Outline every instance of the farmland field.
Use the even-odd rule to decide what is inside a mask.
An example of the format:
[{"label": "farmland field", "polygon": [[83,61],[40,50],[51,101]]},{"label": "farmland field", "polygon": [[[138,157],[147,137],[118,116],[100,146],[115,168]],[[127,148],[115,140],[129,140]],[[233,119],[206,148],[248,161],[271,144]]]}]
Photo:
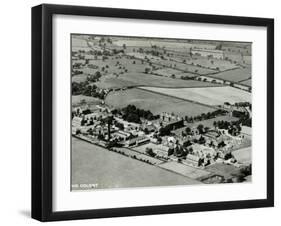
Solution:
[{"label": "farmland field", "polygon": [[190,178],[196,179],[200,177],[209,175],[210,173],[210,172],[200,169],[199,169],[189,166],[179,163],[172,161],[170,162],[164,163],[160,165],[159,166],[159,167],[170,170],[174,172],[178,173],[182,175],[188,176]]},{"label": "farmland field", "polygon": [[79,75],[72,76],[72,82],[78,82],[76,83],[85,82],[87,79],[87,75],[83,74],[79,74]]},{"label": "farmland field", "polygon": [[89,51],[90,49],[87,44],[86,40],[85,40],[82,38],[72,37],[72,51],[77,51],[82,50]]},{"label": "farmland field", "polygon": [[206,167],[206,170],[215,174],[223,176],[226,178],[231,178],[233,175],[234,174],[239,172],[239,168],[238,168],[234,166],[221,163],[216,163]]},{"label": "farmland field", "polygon": [[216,74],[212,74],[211,77],[217,78],[229,81],[236,82],[250,78],[251,78],[251,69],[249,68],[238,68],[240,69],[236,69],[222,72]]},{"label": "farmland field", "polygon": [[245,148],[239,149],[232,152],[233,155],[239,163],[250,163],[251,161],[251,147],[247,147]]},{"label": "farmland field", "polygon": [[150,58],[151,62],[165,66],[173,67],[174,69],[178,69],[187,72],[198,73],[196,74],[204,75],[216,72],[215,70],[202,67],[194,65],[184,63],[173,61],[173,58],[166,60],[154,58],[155,59],[151,59]]},{"label": "farmland field", "polygon": [[[119,39],[113,42],[113,44],[119,46],[123,46],[123,44],[130,47],[147,47],[147,46],[155,45],[159,47],[164,47],[169,50],[169,49],[181,51],[185,52],[188,48],[188,51],[191,47],[202,48],[208,48],[213,49],[217,46],[213,44],[201,43],[189,43],[185,41],[187,40],[182,40],[178,39],[176,43],[174,40],[172,42],[171,39],[160,39],[158,40],[153,38],[143,39],[139,38],[138,40],[132,40],[124,38],[123,39]],[[149,41],[149,45],[148,44],[148,39]]]},{"label": "farmland field", "polygon": [[251,93],[228,86],[224,86],[226,87],[211,87],[193,88],[189,88],[173,89],[169,88],[147,87],[139,87],[146,90],[154,91],[153,92],[161,93],[197,102],[209,105],[220,105],[224,103],[224,102],[228,102],[232,104],[236,102],[251,102]]},{"label": "farmland field", "polygon": [[124,91],[112,92],[107,96],[105,102],[107,105],[119,108],[125,107],[130,104],[134,104],[137,107],[142,109],[149,110],[155,114],[159,114],[163,112],[168,112],[172,113],[173,112],[182,117],[187,115],[190,116],[194,116],[200,114],[209,112],[214,110],[211,108],[193,103],[187,101],[172,97],[166,96],[159,94],[136,88],[133,89],[129,89]]},{"label": "farmland field", "polygon": [[250,86],[252,86],[252,81],[253,80],[249,79],[241,82],[238,83],[245,85]]},{"label": "farmland field", "polygon": [[142,73],[125,73],[117,77],[113,75],[111,76],[106,76],[101,78],[101,81],[96,83],[97,86],[101,88],[121,88],[131,86],[146,86],[165,87],[169,87],[173,88],[180,87],[200,87],[219,86],[216,84],[206,82],[202,82],[193,80],[186,80],[176,79],[148,74]]},{"label": "farmland field", "polygon": [[187,58],[181,58],[183,59],[181,60],[186,59],[186,63],[189,64],[200,65],[204,67],[218,70],[222,71],[231,69],[239,67],[235,64],[230,62],[231,61],[223,60],[219,60],[214,58],[210,59],[207,59],[203,57],[201,57],[195,56],[197,57]]},{"label": "farmland field", "polygon": [[128,53],[128,55],[143,59],[147,58],[151,62],[158,65],[167,67],[168,68],[172,68],[176,70],[176,69],[187,72],[195,73],[203,75],[216,72],[217,70],[207,68],[195,65],[183,63],[181,59],[180,60],[175,60],[175,58],[163,59],[162,59],[159,57],[145,54],[136,52],[132,53]]},{"label": "farmland field", "polygon": [[148,64],[144,62],[145,63],[141,63],[141,60],[135,59],[131,59],[124,57],[121,59],[120,59],[117,57],[108,57],[108,59],[104,60],[99,59],[97,60],[89,60],[89,63],[97,66],[101,69],[103,67],[107,68],[105,70],[109,71],[111,73],[117,73],[126,69],[130,72],[144,72],[146,67],[148,67]]},{"label": "farmland field", "polygon": [[82,39],[84,38],[72,37],[72,46],[75,47],[82,47],[82,48],[84,47],[88,47],[86,40]]},{"label": "farmland field", "polygon": [[86,103],[89,105],[98,104],[102,103],[100,102],[102,101],[96,98],[82,95],[72,95],[72,106],[76,106]]},{"label": "farmland field", "polygon": [[168,77],[169,77],[173,74],[176,75],[182,73],[181,71],[175,69],[169,68],[162,68],[164,69],[160,69],[153,71],[153,73],[161,75]]},{"label": "farmland field", "polygon": [[72,185],[77,184],[98,184],[98,189],[109,188],[143,187],[154,186],[164,186],[181,185],[198,184],[198,181],[179,175],[173,173],[155,166],[150,165],[107,150],[98,146],[86,142],[73,137],[72,138],[72,169],[71,181]]},{"label": "farmland field", "polygon": [[[242,181],[242,168],[252,163],[252,108],[251,104],[252,80],[252,43],[248,42],[213,40],[181,39],[158,37],[135,37],[116,35],[82,34],[70,34],[70,56],[71,102],[71,147],[70,151],[71,157],[70,179],[71,190],[127,189],[141,187],[191,185],[232,182],[236,183]],[[227,154],[233,154],[237,162],[229,161]]]}]

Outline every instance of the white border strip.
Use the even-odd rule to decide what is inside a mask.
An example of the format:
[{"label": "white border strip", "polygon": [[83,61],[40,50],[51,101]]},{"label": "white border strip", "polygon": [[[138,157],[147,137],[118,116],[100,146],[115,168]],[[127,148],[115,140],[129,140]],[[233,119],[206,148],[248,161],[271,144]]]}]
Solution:
[{"label": "white border strip", "polygon": [[[262,199],[266,198],[266,28],[258,27],[227,25],[217,25],[180,22],[169,22],[146,20],[89,17],[77,16],[55,15],[53,19],[53,85],[54,89],[53,100],[53,203],[53,211],[79,210],[103,208],[123,207],[155,205],[209,202],[220,201]],[[253,42],[252,48],[253,100],[253,139],[252,144],[253,156],[253,182],[244,184],[232,184],[197,186],[185,186],[110,190],[103,190],[87,192],[70,192],[70,108],[70,33],[78,33],[135,36],[158,37],[192,39],[243,41]]]}]

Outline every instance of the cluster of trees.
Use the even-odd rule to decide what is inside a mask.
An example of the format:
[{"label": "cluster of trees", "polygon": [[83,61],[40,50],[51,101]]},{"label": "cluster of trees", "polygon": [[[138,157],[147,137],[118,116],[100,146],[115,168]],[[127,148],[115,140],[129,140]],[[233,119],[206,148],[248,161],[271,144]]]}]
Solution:
[{"label": "cluster of trees", "polygon": [[91,75],[87,76],[87,81],[91,82],[95,82],[99,81],[100,77],[102,76],[100,72],[98,71],[96,71],[94,75]]},{"label": "cluster of trees", "polygon": [[79,75],[79,74],[83,74],[83,72],[79,70],[72,70],[72,76]]},{"label": "cluster of trees", "polygon": [[240,119],[235,122],[237,124],[235,125],[240,124],[241,124],[245,126],[251,127],[252,125],[252,119],[250,117],[249,113],[236,111],[233,111],[232,114],[235,118],[236,117]]},{"label": "cluster of trees", "polygon": [[[237,102],[233,104],[235,107],[249,107],[251,109],[252,104],[249,102]],[[224,102],[224,104],[229,106],[232,105],[228,102]]]},{"label": "cluster of trees", "polygon": [[226,121],[220,120],[222,121],[214,121],[213,123],[214,127],[221,129],[229,130],[228,131],[228,133],[235,136],[236,135],[240,133],[241,132],[241,128],[240,123],[239,121],[231,121],[233,122]]},{"label": "cluster of trees", "polygon": [[[210,128],[208,127],[204,127],[204,125],[200,124],[197,126],[197,129],[199,134],[203,134],[209,131]],[[182,131],[182,136],[184,137],[188,135],[193,135],[191,130],[190,127],[186,127],[184,131]]]},{"label": "cluster of trees", "polygon": [[114,121],[114,125],[120,129],[120,130],[124,130],[124,124],[120,123],[116,121]]},{"label": "cluster of trees", "polygon": [[79,69],[84,65],[81,63],[77,63],[77,62],[73,64],[73,69]]},{"label": "cluster of trees", "polygon": [[200,114],[202,115],[193,116],[195,117],[190,116],[192,117],[185,116],[185,121],[187,121],[189,123],[194,123],[192,122],[206,120],[214,118],[218,116],[222,116],[227,114],[228,112],[225,110],[219,109],[212,112],[204,113]]},{"label": "cluster of trees", "polygon": [[180,78],[183,80],[195,80],[193,79],[197,76],[192,77],[194,76],[190,77],[192,76],[181,76]]},{"label": "cluster of trees", "polygon": [[231,152],[229,152],[225,154],[224,159],[227,160],[233,158],[233,156]]},{"label": "cluster of trees", "polygon": [[156,155],[157,154],[153,152],[152,148],[148,148],[147,146],[146,150],[146,154],[147,154],[152,157],[155,157]]},{"label": "cluster of trees", "polygon": [[167,127],[161,127],[159,130],[159,136],[166,136],[170,135],[171,131],[171,128]]},{"label": "cluster of trees", "polygon": [[158,116],[160,115],[155,115],[155,116],[148,110],[140,109],[138,108],[134,105],[128,105],[128,106],[124,108],[121,110],[122,114],[122,118],[126,121],[130,122],[141,123],[141,118],[147,119],[148,120],[154,120],[160,117]]},{"label": "cluster of trees", "polygon": [[179,146],[177,146],[174,148],[170,148],[168,151],[168,156],[172,155],[176,155],[174,156],[185,158],[188,154],[192,154],[193,153],[193,149],[192,147],[188,148],[187,147],[183,148],[184,147],[177,145]]},{"label": "cluster of trees", "polygon": [[206,139],[202,136],[201,135],[199,139],[194,139],[193,142],[196,143],[201,144],[205,144],[206,143]]},{"label": "cluster of trees", "polygon": [[124,50],[123,49],[117,50],[118,49],[114,49],[112,50],[114,55],[116,55],[120,53],[124,53]]},{"label": "cluster of trees", "polygon": [[[252,175],[252,166],[251,164],[249,165],[244,167],[239,170],[240,171],[232,175],[236,180],[237,182],[241,182],[245,181],[245,177],[251,175]],[[228,182],[233,182],[233,180],[232,180]]]},{"label": "cluster of trees", "polygon": [[95,97],[100,99],[104,99],[106,94],[103,90],[99,90],[94,84],[89,84],[89,82],[87,81],[83,82],[79,82],[81,83],[76,82],[72,82],[72,95],[82,95]]},{"label": "cluster of trees", "polygon": [[151,68],[146,67],[144,71],[144,73],[148,74],[149,73],[151,72]]}]

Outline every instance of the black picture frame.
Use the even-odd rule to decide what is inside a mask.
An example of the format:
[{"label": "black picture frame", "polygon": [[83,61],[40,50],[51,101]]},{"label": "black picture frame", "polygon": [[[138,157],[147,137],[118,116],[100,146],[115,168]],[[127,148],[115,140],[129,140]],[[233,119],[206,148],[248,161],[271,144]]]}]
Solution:
[{"label": "black picture frame", "polygon": [[[274,206],[274,19],[215,15],[196,14],[169,12],[136,10],[128,9],[106,8],[76,6],[56,5],[43,4],[32,8],[32,218],[42,221],[51,221],[81,219],[115,217],[157,214],[179,213],[186,212],[207,211],[266,207],[270,207]],[[231,25],[236,25],[259,26],[267,28],[267,198],[265,199],[218,202],[187,204],[172,204],[168,205],[102,209],[88,210],[79,210],[56,212],[52,210],[52,112],[52,100],[53,96],[52,89],[52,19],[54,14],[106,17],[117,18],[140,19],[189,22]]]}]

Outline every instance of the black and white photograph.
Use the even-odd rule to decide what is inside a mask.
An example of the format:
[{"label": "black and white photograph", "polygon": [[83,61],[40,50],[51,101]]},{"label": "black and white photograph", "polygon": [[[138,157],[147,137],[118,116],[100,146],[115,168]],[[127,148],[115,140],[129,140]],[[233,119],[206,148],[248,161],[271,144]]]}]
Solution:
[{"label": "black and white photograph", "polygon": [[62,226],[76,225],[83,226],[159,226],[206,226],[266,225],[271,221],[280,221],[281,197],[278,193],[281,189],[281,165],[278,160],[281,156],[281,104],[281,90],[278,86],[281,82],[281,44],[281,15],[278,0],[259,1],[257,5],[250,1],[237,0],[232,4],[228,1],[215,0],[133,1],[124,0],[80,1],[50,0],[46,3],[38,0],[20,1],[3,1],[1,16],[2,28],[1,43],[2,83],[1,90],[1,185],[0,224],[4,226],[37,226],[45,221]]},{"label": "black and white photograph", "polygon": [[164,186],[210,186],[210,184],[252,183],[252,42],[213,40],[160,38],[150,37],[116,36],[97,34],[82,34],[72,33],[70,37],[71,55],[71,135],[71,191],[79,191],[103,189],[130,188]]}]

